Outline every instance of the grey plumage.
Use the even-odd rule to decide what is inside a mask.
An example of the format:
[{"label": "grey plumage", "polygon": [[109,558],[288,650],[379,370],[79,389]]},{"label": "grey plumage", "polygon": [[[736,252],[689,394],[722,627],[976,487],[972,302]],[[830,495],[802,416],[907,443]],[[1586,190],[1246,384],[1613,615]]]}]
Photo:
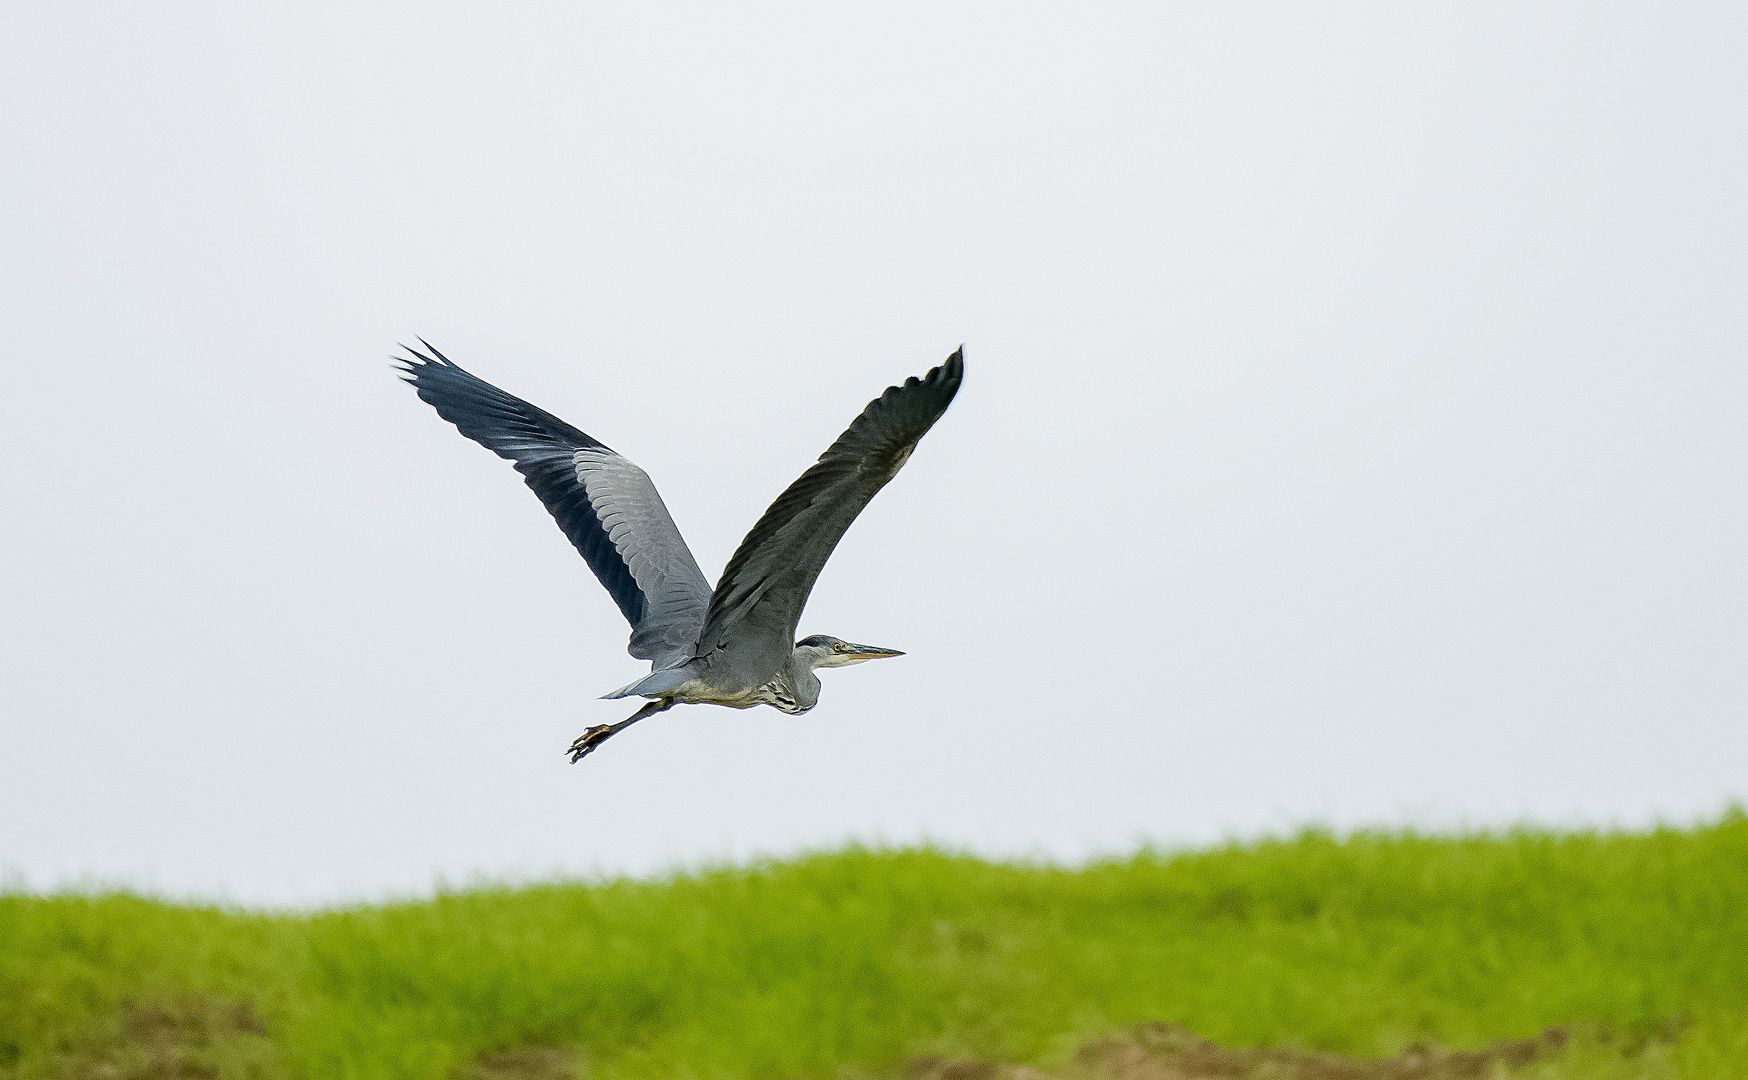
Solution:
[{"label": "grey plumage", "polygon": [[631,623],[630,653],[652,662],[651,674],[609,695],[654,699],[624,723],[593,727],[571,747],[572,761],[580,760],[609,736],[644,717],[681,703],[709,703],[741,708],[767,703],[788,712],[806,712],[818,699],[817,667],[842,666],[899,653],[818,635],[797,643],[794,636],[802,610],[821,569],[852,521],[907,460],[918,441],[945,411],[963,379],[962,353],[874,399],[812,467],[784,491],[748,533],[712,591],[648,476],[635,464],[566,422],[480,380],[422,341],[429,354],[409,348],[412,358],[396,360],[403,377],[442,416],[467,436],[513,462]]},{"label": "grey plumage", "polygon": [[513,462],[632,625],[630,653],[661,668],[690,658],[712,591],[646,472],[608,447],[556,417],[477,378],[424,342],[431,355],[409,349],[415,359],[397,361],[407,382],[461,433]]}]

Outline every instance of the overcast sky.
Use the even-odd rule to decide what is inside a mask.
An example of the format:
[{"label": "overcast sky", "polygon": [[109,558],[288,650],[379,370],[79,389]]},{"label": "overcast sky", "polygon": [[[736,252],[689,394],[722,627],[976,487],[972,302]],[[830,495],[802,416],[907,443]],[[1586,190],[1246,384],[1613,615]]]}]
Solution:
[{"label": "overcast sky", "polygon": [[[1302,826],[1690,822],[1748,794],[1748,137],[1748,9],[1737,3],[717,5],[60,4],[11,4],[0,50],[0,317],[6,368],[0,447],[0,862],[15,887],[98,881],[253,903],[307,903],[414,893],[474,877],[652,869],[868,839],[1067,859]],[[966,346],[966,381],[953,407],[851,530],[821,578],[800,627],[909,653],[825,676],[821,705],[805,716],[687,706],[641,725],[573,768],[561,752],[580,731],[634,709],[596,696],[637,677],[620,614],[508,464],[462,438],[390,374],[394,344],[421,335],[482,377],[567,419],[647,468],[711,579],[762,510],[880,390]]]}]

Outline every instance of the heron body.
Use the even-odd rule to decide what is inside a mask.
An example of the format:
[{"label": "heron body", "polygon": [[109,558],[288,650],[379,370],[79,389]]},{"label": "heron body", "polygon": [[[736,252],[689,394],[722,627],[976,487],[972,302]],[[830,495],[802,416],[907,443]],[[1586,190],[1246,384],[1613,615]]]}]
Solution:
[{"label": "heron body", "polygon": [[795,715],[813,709],[821,692],[816,670],[904,654],[823,635],[794,639],[801,613],[821,569],[852,521],[909,458],[919,440],[945,411],[963,379],[962,352],[873,400],[811,468],[785,490],[748,533],[712,589],[646,473],[627,459],[569,424],[473,376],[427,344],[396,363],[404,379],[464,435],[511,460],[618,605],[632,629],[628,652],[651,663],[651,673],[605,697],[644,697],[649,703],[624,722],[590,728],[568,750],[574,763],[626,726],[678,704],[713,704],[742,709],[764,704]]},{"label": "heron body", "polygon": [[[743,709],[766,703],[788,714],[806,713],[817,703],[821,684],[814,672],[819,667],[846,666],[872,659],[904,655],[899,651],[852,644],[826,635],[816,635],[795,644],[789,660],[765,683],[749,690],[738,691],[713,684],[705,674],[696,674],[672,689],[645,696],[667,698],[676,703],[708,703]],[[611,698],[640,693],[636,688],[646,680],[606,696]]]}]

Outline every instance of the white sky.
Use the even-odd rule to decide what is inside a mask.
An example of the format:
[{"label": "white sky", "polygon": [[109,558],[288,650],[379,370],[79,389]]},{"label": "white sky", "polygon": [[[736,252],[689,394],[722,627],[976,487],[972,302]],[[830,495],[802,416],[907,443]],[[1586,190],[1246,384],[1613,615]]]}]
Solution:
[{"label": "white sky", "polygon": [[[1709,4],[683,5],[59,4],[11,4],[0,44],[0,325],[6,346],[0,454],[0,859],[15,886],[98,880],[265,904],[417,893],[441,878],[649,868],[869,838],[1066,857],[1301,825],[1686,821],[1748,794],[1748,377],[1748,7]],[[583,728],[630,712],[594,697],[636,676],[618,612],[509,466],[461,437],[389,374],[394,342],[418,336],[644,465],[713,578],[751,522],[877,392],[967,343],[967,378],[956,404],[838,548],[800,628],[907,650],[908,657],[826,674],[822,704],[806,717],[689,707],[640,725],[576,768],[561,753]]]}]

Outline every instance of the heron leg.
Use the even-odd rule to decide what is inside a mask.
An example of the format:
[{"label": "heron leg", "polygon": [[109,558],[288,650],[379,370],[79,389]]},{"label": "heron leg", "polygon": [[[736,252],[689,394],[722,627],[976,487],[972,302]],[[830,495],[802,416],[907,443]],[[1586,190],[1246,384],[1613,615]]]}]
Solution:
[{"label": "heron leg", "polygon": [[575,764],[594,750],[607,739],[640,720],[671,708],[675,703],[672,699],[663,698],[648,702],[632,716],[621,722],[610,725],[599,725],[591,727],[575,740],[567,752],[571,755],[571,763]]}]

